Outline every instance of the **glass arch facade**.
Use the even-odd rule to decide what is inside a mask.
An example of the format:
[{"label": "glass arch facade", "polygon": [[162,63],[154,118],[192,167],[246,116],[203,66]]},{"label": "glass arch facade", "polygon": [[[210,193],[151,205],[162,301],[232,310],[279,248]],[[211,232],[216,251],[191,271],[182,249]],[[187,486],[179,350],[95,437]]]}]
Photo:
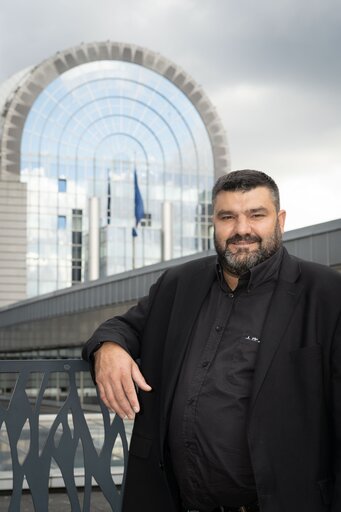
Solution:
[{"label": "glass arch facade", "polygon": [[[21,139],[20,179],[27,184],[27,277],[28,297],[60,289],[88,278],[89,198],[99,198],[100,212],[100,275],[104,276],[159,262],[162,258],[162,209],[165,201],[172,203],[172,257],[183,256],[208,248],[210,243],[208,208],[210,192],[214,179],[214,160],[211,142],[205,125],[198,111],[182,90],[164,76],[151,69],[134,63],[117,60],[101,60],[78,65],[62,73],[45,87],[35,100],[26,118]],[[144,204],[145,217],[138,229],[138,236],[133,239],[131,230],[134,225],[134,172],[135,168]]]}]

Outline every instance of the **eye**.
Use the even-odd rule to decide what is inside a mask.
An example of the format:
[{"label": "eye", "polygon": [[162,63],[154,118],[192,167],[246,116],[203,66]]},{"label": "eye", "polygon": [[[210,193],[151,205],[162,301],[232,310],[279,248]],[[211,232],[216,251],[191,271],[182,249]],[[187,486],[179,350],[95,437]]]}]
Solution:
[{"label": "eye", "polygon": [[264,218],[265,216],[265,214],[261,213],[254,213],[256,214],[252,214],[251,217],[254,218]]}]

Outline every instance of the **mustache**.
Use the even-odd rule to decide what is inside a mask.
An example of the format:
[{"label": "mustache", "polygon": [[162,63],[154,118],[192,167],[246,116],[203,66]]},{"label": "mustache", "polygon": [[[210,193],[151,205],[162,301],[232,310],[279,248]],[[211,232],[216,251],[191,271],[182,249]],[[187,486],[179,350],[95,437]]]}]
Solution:
[{"label": "mustache", "polygon": [[237,234],[232,237],[226,240],[226,246],[227,246],[232,243],[236,243],[244,241],[247,242],[251,243],[258,242],[260,243],[262,240],[259,236],[253,235],[246,235],[244,236]]}]

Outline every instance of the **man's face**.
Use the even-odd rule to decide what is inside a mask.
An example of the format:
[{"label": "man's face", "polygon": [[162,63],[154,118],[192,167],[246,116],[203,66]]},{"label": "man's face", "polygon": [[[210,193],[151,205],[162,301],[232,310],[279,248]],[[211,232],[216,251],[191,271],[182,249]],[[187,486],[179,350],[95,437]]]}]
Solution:
[{"label": "man's face", "polygon": [[285,210],[276,211],[271,192],[267,187],[260,186],[249,191],[222,191],[216,196],[213,215],[214,233],[214,241],[219,260],[224,270],[233,275],[238,276],[265,260],[275,253],[282,243],[282,234],[284,230]]}]

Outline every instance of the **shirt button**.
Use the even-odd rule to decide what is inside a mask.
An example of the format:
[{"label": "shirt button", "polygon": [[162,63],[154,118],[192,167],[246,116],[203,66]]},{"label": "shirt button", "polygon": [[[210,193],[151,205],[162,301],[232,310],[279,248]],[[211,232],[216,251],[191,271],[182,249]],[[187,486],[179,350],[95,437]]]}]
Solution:
[{"label": "shirt button", "polygon": [[208,366],[209,365],[209,361],[205,361],[203,362],[202,363],[202,367],[204,368]]},{"label": "shirt button", "polygon": [[216,331],[219,332],[220,332],[222,328],[221,327],[220,325],[216,325],[215,328]]},{"label": "shirt button", "polygon": [[230,293],[227,295],[231,298],[234,298],[234,293]]}]

